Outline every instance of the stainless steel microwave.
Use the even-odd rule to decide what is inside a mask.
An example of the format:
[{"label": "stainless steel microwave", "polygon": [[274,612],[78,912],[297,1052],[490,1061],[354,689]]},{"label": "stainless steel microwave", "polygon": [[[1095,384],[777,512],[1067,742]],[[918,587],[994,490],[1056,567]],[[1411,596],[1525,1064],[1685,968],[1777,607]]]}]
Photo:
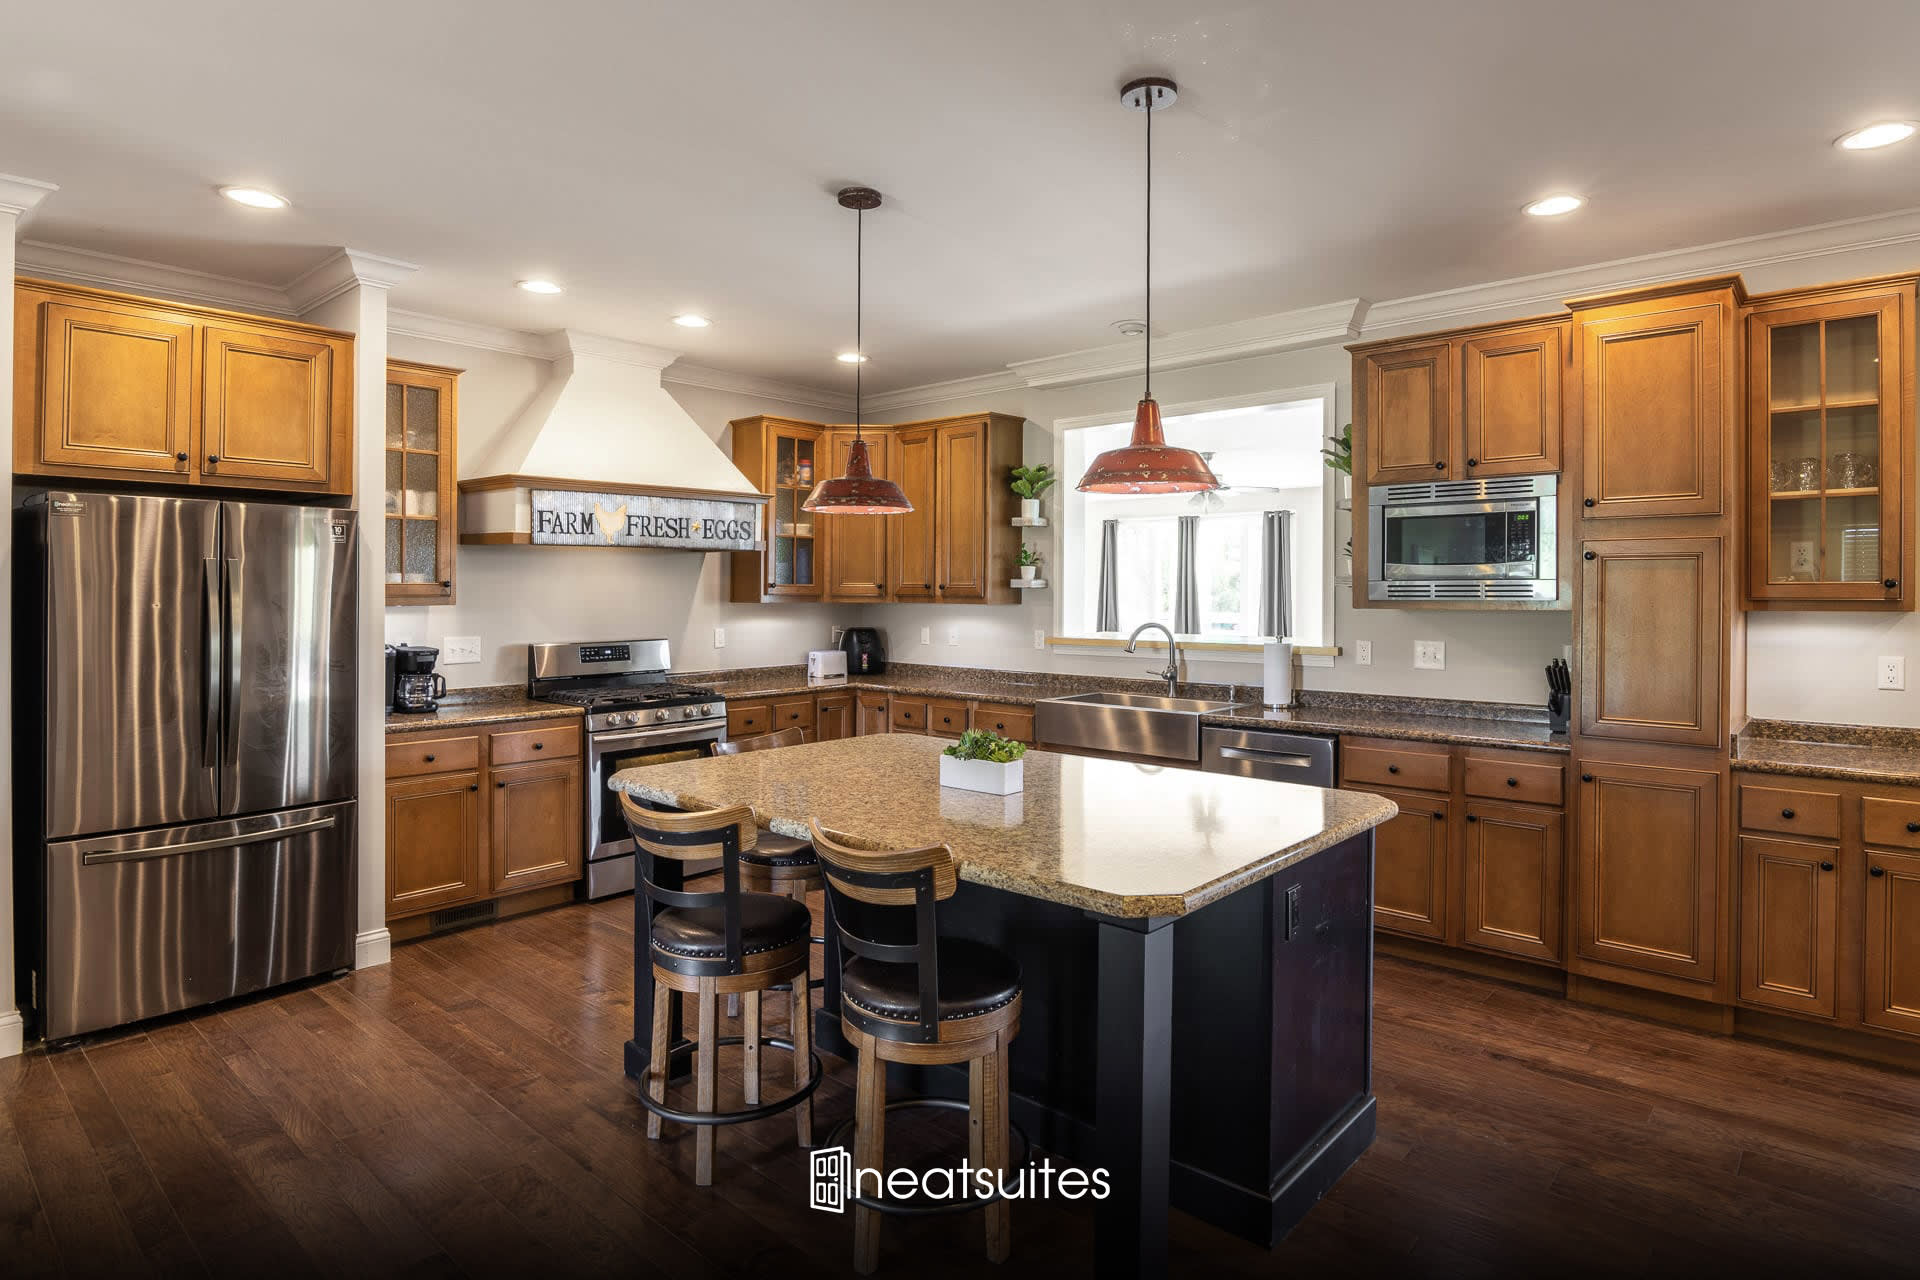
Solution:
[{"label": "stainless steel microwave", "polygon": [[1369,600],[1555,600],[1558,594],[1557,475],[1541,475],[1470,481],[1381,486],[1369,488],[1368,595]]}]

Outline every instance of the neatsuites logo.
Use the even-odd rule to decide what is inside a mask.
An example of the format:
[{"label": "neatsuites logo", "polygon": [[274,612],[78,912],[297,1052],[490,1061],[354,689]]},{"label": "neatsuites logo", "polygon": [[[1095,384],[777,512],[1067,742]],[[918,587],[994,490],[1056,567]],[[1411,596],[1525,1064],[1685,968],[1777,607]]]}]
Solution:
[{"label": "neatsuites logo", "polygon": [[809,1207],[839,1214],[858,1198],[895,1200],[987,1200],[997,1192],[1008,1200],[1107,1198],[1111,1193],[1111,1177],[1105,1168],[1086,1170],[1071,1166],[1056,1167],[1045,1157],[1018,1170],[1003,1173],[975,1166],[965,1159],[956,1167],[924,1170],[855,1168],[849,1150],[836,1146],[810,1152]]}]

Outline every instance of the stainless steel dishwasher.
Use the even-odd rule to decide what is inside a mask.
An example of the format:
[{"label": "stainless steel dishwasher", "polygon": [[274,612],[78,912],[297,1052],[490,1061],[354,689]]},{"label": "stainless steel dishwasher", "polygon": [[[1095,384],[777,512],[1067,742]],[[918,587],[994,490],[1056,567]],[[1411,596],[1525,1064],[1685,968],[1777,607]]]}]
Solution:
[{"label": "stainless steel dishwasher", "polygon": [[1337,738],[1301,733],[1202,727],[1200,768],[1205,771],[1328,787],[1334,786]]}]

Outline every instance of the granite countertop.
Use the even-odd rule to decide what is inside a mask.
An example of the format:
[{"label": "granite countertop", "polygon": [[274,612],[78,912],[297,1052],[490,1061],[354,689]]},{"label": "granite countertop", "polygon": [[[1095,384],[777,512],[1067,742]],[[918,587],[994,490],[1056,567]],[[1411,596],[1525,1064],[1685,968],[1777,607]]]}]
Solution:
[{"label": "granite countertop", "polygon": [[748,803],[760,822],[780,834],[810,839],[809,818],[872,848],[910,848],[945,842],[951,847],[962,880],[1112,916],[1133,918],[1187,914],[1386,820],[1398,811],[1392,802],[1368,794],[1029,750],[1024,758],[1024,791],[1005,797],[942,788],[937,780],[942,741],[915,735],[876,735],[621,771],[609,785],[655,803],[692,811]]},{"label": "granite countertop", "polygon": [[1869,726],[1828,725],[1781,721],[1752,720],[1737,737],[1731,767],[1746,772],[1895,785],[1920,785],[1920,730]]},{"label": "granite countertop", "polygon": [[452,690],[435,712],[415,713],[388,712],[385,718],[385,731],[388,735],[423,730],[482,725],[517,720],[546,719],[581,719],[584,713],[579,707],[527,699],[521,686],[495,686],[475,689]]},{"label": "granite countertop", "polygon": [[[1207,725],[1338,734],[1347,733],[1410,740],[1563,753],[1570,749],[1566,735],[1551,735],[1541,709],[1508,704],[1312,691],[1302,691],[1303,707],[1292,711],[1269,711],[1260,706],[1258,685],[1220,685],[1191,682],[1181,685],[1182,695],[1229,701],[1246,700],[1249,706],[1202,718]],[[969,699],[1027,706],[1046,698],[1103,689],[1160,692],[1160,682],[1063,673],[1013,672],[894,663],[883,673],[830,682],[809,682],[802,666],[677,674],[675,678],[713,687],[724,699],[739,701],[848,689]]]}]

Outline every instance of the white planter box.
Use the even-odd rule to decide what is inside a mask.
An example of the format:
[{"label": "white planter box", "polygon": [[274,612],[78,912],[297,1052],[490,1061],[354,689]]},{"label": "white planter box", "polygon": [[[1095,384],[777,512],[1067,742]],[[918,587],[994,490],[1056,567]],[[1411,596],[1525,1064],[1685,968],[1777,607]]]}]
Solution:
[{"label": "white planter box", "polygon": [[1003,796],[1023,791],[1023,760],[1001,763],[979,760],[963,760],[942,754],[939,758],[941,787]]}]

